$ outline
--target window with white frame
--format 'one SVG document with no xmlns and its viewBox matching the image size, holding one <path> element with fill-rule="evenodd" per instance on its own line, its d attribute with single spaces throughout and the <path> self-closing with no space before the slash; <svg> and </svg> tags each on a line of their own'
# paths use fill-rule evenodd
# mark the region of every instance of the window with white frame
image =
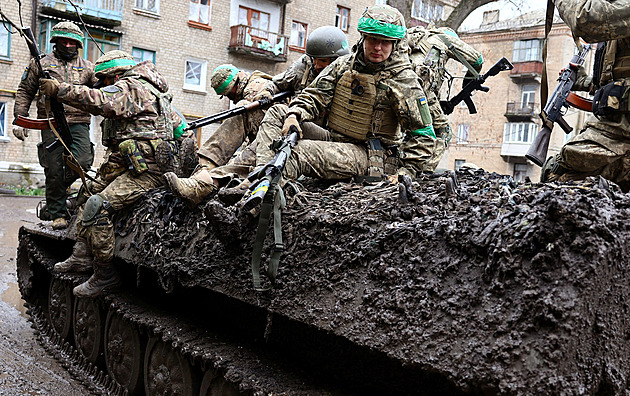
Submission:
<svg viewBox="0 0 630 396">
<path fill-rule="evenodd" d="M 8 29 L 12 28 L 8 24 L 0 23 L 0 57 L 5 58 L 10 58 L 10 36 Z"/>
<path fill-rule="evenodd" d="M 461 169 L 461 168 L 466 162 L 466 160 L 464 159 L 455 159 L 454 169 L 457 170 Z"/>
<path fill-rule="evenodd" d="M 8 139 L 7 124 L 7 103 L 5 102 L 0 102 L 0 140 L 4 140 Z"/>
<path fill-rule="evenodd" d="M 183 88 L 196 91 L 205 91 L 206 87 L 207 69 L 207 61 L 196 59 L 186 59 L 185 64 L 185 76 Z"/>
<path fill-rule="evenodd" d="M 189 23 L 194 26 L 209 27 L 211 24 L 211 16 L 212 0 L 190 0 L 189 15 Z"/>
<path fill-rule="evenodd" d="M 533 107 L 535 100 L 536 90 L 537 86 L 535 85 L 524 85 L 522 88 L 521 108 Z"/>
<path fill-rule="evenodd" d="M 443 5 L 434 0 L 413 0 L 411 14 L 412 18 L 423 20 L 428 22 L 432 22 L 437 21 L 443 19 L 443 15 L 444 9 Z"/>
<path fill-rule="evenodd" d="M 135 8 L 154 13 L 159 13 L 159 0 L 135 0 Z"/>
<path fill-rule="evenodd" d="M 539 128 L 538 124 L 534 123 L 506 123 L 504 129 L 504 137 L 503 139 L 504 143 L 532 143 L 535 136 Z"/>
<path fill-rule="evenodd" d="M 349 21 L 350 9 L 345 7 L 339 6 L 337 6 L 337 8 L 335 20 L 335 26 L 339 28 L 343 31 L 347 33 L 349 28 Z"/>
<path fill-rule="evenodd" d="M 542 49 L 543 41 L 540 39 L 531 39 L 529 40 L 520 40 L 514 42 L 513 51 L 513 62 L 542 61 Z"/>
<path fill-rule="evenodd" d="M 468 143 L 469 138 L 470 126 L 471 125 L 465 124 L 459 124 L 457 128 L 457 143 Z"/>
<path fill-rule="evenodd" d="M 132 47 L 132 56 L 136 62 L 137 63 L 143 62 L 148 60 L 155 64 L 155 51 L 152 51 L 134 47 L 133 49 Z"/>
<path fill-rule="evenodd" d="M 516 181 L 524 181 L 527 175 L 527 168 L 528 168 L 527 164 L 523 163 L 514 163 L 513 179 Z"/>
<path fill-rule="evenodd" d="M 295 21 L 292 21 L 291 33 L 289 43 L 290 46 L 300 49 L 305 49 L 305 45 L 307 33 L 307 24 Z"/>
</svg>

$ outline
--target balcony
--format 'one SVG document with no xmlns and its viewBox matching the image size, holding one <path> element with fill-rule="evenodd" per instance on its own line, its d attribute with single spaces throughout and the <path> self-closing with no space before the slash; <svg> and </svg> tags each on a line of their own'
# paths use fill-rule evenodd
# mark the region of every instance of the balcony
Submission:
<svg viewBox="0 0 630 396">
<path fill-rule="evenodd" d="M 539 116 L 540 112 L 539 105 L 536 103 L 529 103 L 523 104 L 519 102 L 508 102 L 506 108 L 505 117 L 510 121 L 522 121 L 531 120 Z"/>
<path fill-rule="evenodd" d="M 114 26 L 121 25 L 124 4 L 124 0 L 75 0 L 74 2 L 80 10 L 82 17 L 87 21 L 95 22 L 99 24 Z M 76 15 L 76 10 L 70 3 L 63 0 L 41 0 L 42 12 L 45 12 L 66 17 L 69 15 Z"/>
<path fill-rule="evenodd" d="M 240 54 L 251 57 L 276 62 L 286 62 L 287 59 L 288 37 L 286 36 L 245 25 L 237 25 L 231 27 L 231 35 L 228 50 L 230 52 Z"/>
<path fill-rule="evenodd" d="M 530 61 L 526 62 L 518 62 L 513 64 L 514 66 L 509 75 L 513 79 L 533 79 L 538 81 L 541 79 L 542 73 L 543 65 L 542 61 Z"/>
</svg>

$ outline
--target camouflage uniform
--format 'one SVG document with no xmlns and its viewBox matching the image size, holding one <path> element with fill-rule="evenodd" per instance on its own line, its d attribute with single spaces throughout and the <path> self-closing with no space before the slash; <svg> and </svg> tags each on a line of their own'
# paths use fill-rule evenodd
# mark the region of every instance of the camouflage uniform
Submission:
<svg viewBox="0 0 630 396">
<path fill-rule="evenodd" d="M 600 175 L 619 184 L 626 191 L 630 190 L 630 162 L 627 157 L 630 150 L 630 123 L 629 116 L 630 110 L 627 97 L 627 87 L 630 83 L 630 23 L 628 18 L 630 14 L 630 1 L 582 0 L 576 1 L 556 0 L 555 3 L 563 20 L 567 23 L 576 37 L 581 37 L 588 42 L 606 42 L 601 58 L 602 64 L 601 71 L 592 77 L 593 83 L 590 88 L 592 92 L 608 84 L 620 85 L 625 90 L 624 99 L 615 103 L 608 102 L 618 109 L 608 115 L 590 118 L 581 132 L 569 140 L 562 148 L 558 155 L 549 159 L 543 167 L 542 180 L 578 180 L 589 176 Z"/>
<path fill-rule="evenodd" d="M 403 17 L 397 10 L 385 5 L 377 5 L 369 8 L 359 22 L 359 31 L 389 40 L 395 40 L 391 54 L 385 61 L 374 63 L 366 61 L 363 48 L 364 36 L 354 48 L 352 54 L 341 57 L 321 72 L 314 82 L 292 101 L 288 113 L 296 116 L 301 123 L 319 119 L 324 111 L 330 111 L 326 126 L 330 133 L 320 135 L 324 140 L 300 139 L 285 167 L 283 174 L 284 179 L 295 179 L 301 175 L 327 179 L 341 179 L 368 174 L 372 158 L 368 153 L 367 140 L 376 137 L 385 145 L 396 145 L 402 142 L 403 133 L 422 134 L 435 138 L 427 102 L 417 76 L 412 69 L 409 59 Z M 273 154 L 270 149 L 260 144 L 257 153 L 257 166 L 263 166 Z M 277 127 L 268 129 L 266 139 L 271 141 L 280 136 L 283 131 Z M 355 78 L 365 90 L 362 94 L 350 93 Z M 379 28 L 386 25 L 387 33 L 381 34 Z"/>
<path fill-rule="evenodd" d="M 439 103 L 440 91 L 445 77 L 446 65 L 449 59 L 460 61 L 460 57 L 478 72 L 482 69 L 483 58 L 481 53 L 460 39 L 454 31 L 448 28 L 436 28 L 428 29 L 418 26 L 408 30 L 408 42 L 411 50 L 410 59 L 416 72 L 421 77 L 423 89 L 426 94 L 436 136 L 435 143 L 436 147 L 432 157 L 426 161 L 425 156 L 433 154 L 424 150 L 425 146 L 430 146 L 431 142 L 424 136 L 409 137 L 403 145 L 403 161 L 407 170 L 414 174 L 423 171 L 434 171 L 445 152 L 452 135 L 452 130 L 447 117 Z M 420 167 L 416 167 L 417 162 L 426 164 Z"/>
<path fill-rule="evenodd" d="M 41 142 L 37 144 L 39 163 L 44 168 L 45 178 L 47 212 L 51 219 L 63 218 L 67 216 L 66 200 L 67 194 L 66 189 L 79 176 L 65 166 L 63 158 L 64 148 L 60 146 L 49 152 L 45 149 L 58 138 L 51 130 L 41 130 Z M 67 55 L 59 53 L 60 49 L 55 46 L 54 51 L 44 56 L 40 61 L 43 69 L 49 72 L 52 77 L 59 81 L 79 85 L 92 86 L 96 81 L 93 64 L 75 54 L 69 60 Z M 90 113 L 69 106 L 64 106 L 66 116 L 73 140 L 70 150 L 84 169 L 89 169 L 93 163 L 94 151 L 89 134 Z M 14 108 L 14 114 L 15 120 L 19 116 L 28 117 L 31 104 L 38 92 L 41 75 L 35 61 L 31 60 L 23 74 L 17 90 Z M 41 119 L 52 117 L 52 114 L 47 114 L 45 104 L 46 99 L 44 95 L 40 95 L 37 101 L 37 117 Z M 54 28 L 65 27 L 69 22 L 63 22 L 53 27 L 53 33 L 62 31 Z M 80 32 L 77 26 L 72 24 Z"/>
</svg>

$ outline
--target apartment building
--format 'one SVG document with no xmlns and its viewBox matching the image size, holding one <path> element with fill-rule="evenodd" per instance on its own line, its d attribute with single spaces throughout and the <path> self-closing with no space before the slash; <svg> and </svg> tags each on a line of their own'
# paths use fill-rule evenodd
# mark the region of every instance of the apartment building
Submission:
<svg viewBox="0 0 630 396">
<path fill-rule="evenodd" d="M 307 0 L 199 0 L 179 1 L 139 0 L 43 0 L 19 3 L 15 0 L 7 0 L 2 3 L 2 11 L 16 24 L 32 26 L 42 52 L 52 51 L 49 41 L 51 28 L 60 21 L 69 20 L 78 24 L 86 34 L 82 56 L 93 62 L 104 52 L 116 49 L 127 51 L 139 61 L 151 60 L 165 76 L 169 84 L 175 106 L 190 120 L 228 109 L 230 105 L 227 98 L 220 99 L 210 88 L 210 76 L 215 67 L 229 62 L 246 71 L 260 70 L 273 75 L 282 71 L 304 54 L 306 37 L 315 28 L 326 25 L 336 25 L 347 33 L 350 45 L 358 41 L 357 23 L 365 8 L 381 0 L 323 0 L 315 2 Z M 24 143 L 12 136 L 11 128 L 15 91 L 30 57 L 24 40 L 8 27 L 0 29 L 0 75 L 5 76 L 0 82 L 0 184 L 28 184 L 43 177 L 43 171 L 38 163 L 36 145 L 40 140 L 38 131 L 32 131 Z M 102 161 L 103 148 L 100 144 L 99 120 L 94 116 L 91 129 L 92 139 L 96 146 L 95 166 Z M 217 127 L 207 126 L 196 132 L 198 141 L 203 142 Z M 33 117 L 36 106 L 31 107 Z M 84 23 L 79 20 L 79 13 Z"/>
<path fill-rule="evenodd" d="M 470 115 L 465 105 L 458 106 L 451 116 L 451 124 L 454 130 L 453 140 L 439 168 L 456 169 L 466 162 L 473 163 L 488 171 L 511 175 L 518 181 L 528 177 L 533 181 L 539 181 L 540 168 L 524 157 L 541 125 L 540 114 L 541 108 L 540 93 L 543 71 L 542 54 L 544 34 L 545 10 L 537 10 L 509 20 L 499 21 L 497 10 L 484 13 L 484 21 L 479 28 L 459 34 L 461 38 L 481 52 L 484 58 L 483 73 L 503 56 L 515 65 L 511 71 L 505 71 L 488 79 L 485 85 L 491 89 L 488 93 L 477 92 L 473 98 L 479 113 Z M 548 39 L 547 69 L 550 95 L 555 87 L 560 70 L 568 64 L 576 50 L 570 30 L 557 16 Z M 555 155 L 569 137 L 556 125 L 552 134 L 548 155 Z M 564 118 L 577 132 L 583 124 L 586 113 L 570 108 Z M 464 72 L 459 65 L 450 72 L 461 77 Z M 461 88 L 461 81 L 453 84 L 453 95 Z M 591 69 L 593 50 L 587 60 L 587 70 Z"/>
</svg>

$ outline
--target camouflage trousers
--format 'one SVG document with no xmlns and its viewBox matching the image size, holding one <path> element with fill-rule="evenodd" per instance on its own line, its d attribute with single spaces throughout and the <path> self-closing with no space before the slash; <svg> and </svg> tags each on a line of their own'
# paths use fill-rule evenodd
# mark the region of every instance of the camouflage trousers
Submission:
<svg viewBox="0 0 630 396">
<path fill-rule="evenodd" d="M 406 169 L 414 176 L 424 171 L 433 172 L 444 154 L 446 147 L 446 140 L 440 137 L 436 139 L 429 136 L 421 135 L 419 136 L 412 136 L 403 143 L 401 147 L 402 155 L 401 157 L 404 168 Z"/>
<path fill-rule="evenodd" d="M 611 117 L 599 120 L 591 119 L 580 133 L 569 140 L 561 149 L 556 161 L 557 165 L 550 170 L 556 175 L 551 175 L 550 179 L 567 180 L 580 180 L 590 176 L 599 175 L 618 184 L 625 191 L 630 190 L 630 128 L 629 115 L 619 115 L 616 120 Z"/>
<path fill-rule="evenodd" d="M 147 171 L 135 177 L 130 171 L 126 171 L 108 182 L 99 179 L 102 183 L 91 183 L 90 189 L 92 194 L 98 194 L 112 206 L 108 213 L 103 208 L 99 209 L 106 215 L 93 224 L 84 227 L 81 221 L 77 221 L 77 235 L 86 239 L 88 245 L 97 261 L 104 263 L 111 261 L 113 257 L 115 244 L 114 227 L 111 218 L 113 213 L 131 205 L 149 190 L 163 185 L 162 174 L 153 169 L 154 165 Z M 83 219 L 84 204 L 78 214 L 78 220 Z"/>
<path fill-rule="evenodd" d="M 301 124 L 302 132 L 302 137 L 294 148 L 290 157 L 286 164 L 283 174 L 284 180 L 294 180 L 302 175 L 310 177 L 335 180 L 348 178 L 358 175 L 366 175 L 369 164 L 367 150 L 363 145 L 332 141 L 331 133 L 325 129 L 313 123 L 306 122 Z M 258 142 L 256 160 L 256 166 L 263 166 L 273 158 L 275 154 L 270 147 L 271 143 L 282 136 L 282 127 L 289 108 L 285 105 L 273 105 L 267 112 L 260 127 L 257 138 Z"/>
</svg>

